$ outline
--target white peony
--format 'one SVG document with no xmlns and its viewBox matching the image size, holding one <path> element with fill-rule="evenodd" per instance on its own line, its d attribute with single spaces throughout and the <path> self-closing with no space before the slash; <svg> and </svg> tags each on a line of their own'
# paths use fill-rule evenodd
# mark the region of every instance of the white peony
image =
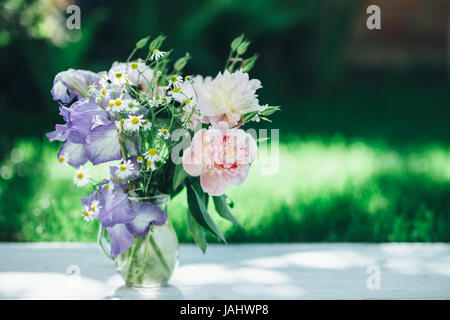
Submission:
<svg viewBox="0 0 450 320">
<path fill-rule="evenodd" d="M 209 123 L 216 124 L 220 121 L 227 121 L 230 127 L 237 125 L 243 114 L 250 112 L 260 110 L 259 102 L 255 91 L 262 87 L 260 81 L 255 79 L 250 80 L 248 74 L 239 70 L 233 73 L 226 71 L 222 74 L 221 71 L 213 80 L 210 76 L 204 79 L 200 77 L 196 77 L 195 88 L 198 95 L 197 107 Z"/>
</svg>

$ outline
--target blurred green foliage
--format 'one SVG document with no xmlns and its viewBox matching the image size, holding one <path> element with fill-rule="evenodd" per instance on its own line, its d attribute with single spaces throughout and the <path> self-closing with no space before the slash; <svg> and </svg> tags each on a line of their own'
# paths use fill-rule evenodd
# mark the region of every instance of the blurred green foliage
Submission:
<svg viewBox="0 0 450 320">
<path fill-rule="evenodd" d="M 450 138 L 448 122 L 450 118 L 448 83 L 444 70 L 412 69 L 402 75 L 385 69 L 375 73 L 355 72 L 346 68 L 344 56 L 348 50 L 348 37 L 355 15 L 364 3 L 354 0 L 333 1 L 323 0 L 293 0 L 109 1 L 75 1 L 82 11 L 81 30 L 65 30 L 65 9 L 70 1 L 52 0 L 2 0 L 0 4 L 0 67 L 4 76 L 0 78 L 0 108 L 4 120 L 0 129 L 0 241 L 94 241 L 97 233 L 95 222 L 86 224 L 81 218 L 80 200 L 89 190 L 76 188 L 71 181 L 73 172 L 70 168 L 58 169 L 56 163 L 57 145 L 46 142 L 43 134 L 61 120 L 49 93 L 55 73 L 71 67 L 99 71 L 107 70 L 114 60 L 125 60 L 138 39 L 161 33 L 167 35 L 166 46 L 174 49 L 173 59 L 189 52 L 192 57 L 187 66 L 187 72 L 214 75 L 223 68 L 231 39 L 244 32 L 252 42 L 249 51 L 260 55 L 251 75 L 261 80 L 264 87 L 259 93 L 261 102 L 283 106 L 283 111 L 275 114 L 271 124 L 263 123 L 265 127 L 280 128 L 281 149 L 279 174 L 272 176 L 260 175 L 257 165 L 241 188 L 231 188 L 230 195 L 235 203 L 234 213 L 246 227 L 241 229 L 217 218 L 229 241 L 450 241 Z M 181 194 L 169 203 L 169 212 L 181 241 L 191 241 L 187 231 L 185 194 Z M 95 172 L 100 176 L 108 170 L 104 167 Z"/>
</svg>

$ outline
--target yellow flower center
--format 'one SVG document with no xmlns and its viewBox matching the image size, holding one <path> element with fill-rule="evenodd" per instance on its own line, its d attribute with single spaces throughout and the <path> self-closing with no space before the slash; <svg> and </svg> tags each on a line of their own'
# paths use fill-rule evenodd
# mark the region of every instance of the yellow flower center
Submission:
<svg viewBox="0 0 450 320">
<path fill-rule="evenodd" d="M 106 95 L 106 91 L 105 88 L 102 88 L 101 90 L 101 94 L 105 96 Z"/>
<path fill-rule="evenodd" d="M 155 54 L 159 52 L 159 50 L 158 49 L 154 49 L 153 52 L 153 54 Z"/>
<path fill-rule="evenodd" d="M 176 76 L 172 76 L 171 79 L 172 82 L 176 82 L 177 81 L 177 77 Z"/>
<path fill-rule="evenodd" d="M 91 205 L 91 211 L 95 211 L 95 206 L 93 205 Z"/>
<path fill-rule="evenodd" d="M 181 87 L 176 87 L 178 88 L 174 88 L 172 91 L 176 93 L 178 93 L 181 89 Z"/>
<path fill-rule="evenodd" d="M 117 106 L 120 106 L 122 103 L 120 99 L 118 99 L 115 101 L 115 105 Z"/>
<path fill-rule="evenodd" d="M 150 148 L 148 152 L 149 154 L 153 156 L 157 154 L 158 153 L 156 149 L 152 148 Z"/>
<path fill-rule="evenodd" d="M 185 104 L 186 105 L 187 105 L 193 100 L 189 99 L 186 99 Z"/>
<path fill-rule="evenodd" d="M 146 162 L 146 164 L 148 167 L 151 166 L 152 162 L 149 158 Z"/>
<path fill-rule="evenodd" d="M 131 123 L 135 125 L 139 123 L 139 118 L 135 117 L 132 117 L 131 119 Z"/>
<path fill-rule="evenodd" d="M 143 161 L 143 157 L 142 156 L 138 156 L 137 159 L 138 162 L 142 162 Z"/>
<path fill-rule="evenodd" d="M 109 185 L 106 185 L 105 188 L 108 192 L 109 190 Z"/>
<path fill-rule="evenodd" d="M 136 63 L 132 63 L 131 66 L 132 69 L 137 69 L 138 68 L 138 64 Z"/>
<path fill-rule="evenodd" d="M 115 102 L 114 101 L 110 101 L 109 104 L 110 107 L 114 106 Z"/>
<path fill-rule="evenodd" d="M 63 163 L 64 161 L 64 157 L 62 156 L 58 159 L 59 163 Z"/>
<path fill-rule="evenodd" d="M 161 132 L 162 134 L 166 134 L 167 133 L 167 129 L 165 128 L 161 128 Z"/>
<path fill-rule="evenodd" d="M 115 74 L 115 77 L 119 79 L 122 77 L 122 73 L 120 72 L 119 72 Z"/>
<path fill-rule="evenodd" d="M 89 216 L 89 213 L 85 210 L 83 213 L 84 216 L 87 217 Z"/>
<path fill-rule="evenodd" d="M 80 172 L 78 173 L 77 174 L 77 178 L 81 180 L 84 176 L 85 175 L 81 172 Z"/>
<path fill-rule="evenodd" d="M 127 168 L 128 167 L 124 164 L 123 163 L 120 167 L 121 172 L 122 171 L 125 171 Z"/>
</svg>

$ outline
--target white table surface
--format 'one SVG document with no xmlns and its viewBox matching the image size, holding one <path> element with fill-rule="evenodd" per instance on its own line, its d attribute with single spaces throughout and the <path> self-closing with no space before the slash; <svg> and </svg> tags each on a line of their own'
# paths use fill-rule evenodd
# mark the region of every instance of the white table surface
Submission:
<svg viewBox="0 0 450 320">
<path fill-rule="evenodd" d="M 193 245 L 181 245 L 179 257 L 180 262 L 167 287 L 141 290 L 127 288 L 115 270 L 113 264 L 94 243 L 0 243 L 0 298 L 5 299 L 450 299 L 450 244 L 332 244 L 328 243 L 314 244 L 276 244 L 210 245 L 205 256 Z M 381 288 L 369 289 L 366 280 L 374 274 L 367 272 L 373 264 L 379 271 Z"/>
</svg>

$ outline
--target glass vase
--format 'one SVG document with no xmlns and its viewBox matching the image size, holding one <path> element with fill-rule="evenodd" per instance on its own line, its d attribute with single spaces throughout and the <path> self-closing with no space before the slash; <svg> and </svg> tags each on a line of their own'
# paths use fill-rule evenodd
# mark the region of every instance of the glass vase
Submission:
<svg viewBox="0 0 450 320">
<path fill-rule="evenodd" d="M 134 241 L 130 248 L 123 253 L 115 257 L 111 257 L 118 272 L 124 280 L 127 286 L 143 288 L 148 287 L 156 287 L 163 286 L 167 284 L 178 262 L 178 250 L 179 246 L 176 234 L 168 217 L 166 224 L 159 226 L 152 225 L 148 233 L 145 238 L 134 237 Z M 159 195 L 157 196 L 141 198 L 129 198 L 135 201 L 151 202 L 167 212 L 168 195 Z M 107 232 L 100 230 L 99 235 L 99 243 L 105 253 L 109 252 L 107 248 Z"/>
</svg>

